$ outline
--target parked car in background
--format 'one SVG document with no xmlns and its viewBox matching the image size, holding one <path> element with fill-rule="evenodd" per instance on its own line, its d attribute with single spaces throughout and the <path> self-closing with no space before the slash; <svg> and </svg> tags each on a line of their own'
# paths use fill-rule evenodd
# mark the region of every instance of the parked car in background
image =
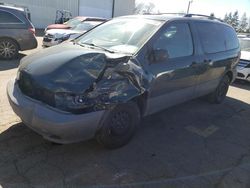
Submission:
<svg viewBox="0 0 250 188">
<path fill-rule="evenodd" d="M 48 47 L 56 45 L 60 43 L 69 39 L 73 39 L 77 37 L 95 27 L 103 23 L 104 21 L 104 19 L 99 19 L 101 20 L 89 21 L 84 21 L 80 23 L 74 27 L 70 29 L 53 29 L 47 30 L 43 39 L 43 45 L 44 47 Z"/>
<path fill-rule="evenodd" d="M 28 7 L 22 5 L 12 4 L 0 2 L 0 7 L 2 5 L 6 6 L 13 7 L 21 11 L 23 11 L 27 18 L 31 21 L 31 15 L 30 11 Z"/>
<path fill-rule="evenodd" d="M 73 41 L 42 50 L 38 53 L 23 58 L 20 64 L 16 79 L 8 83 L 7 90 L 9 101 L 13 109 L 25 124 L 48 140 L 58 143 L 70 143 L 95 137 L 100 143 L 109 148 L 116 148 L 128 143 L 136 131 L 141 118 L 160 111 L 169 107 L 198 97 L 205 96 L 213 103 L 220 103 L 225 99 L 230 83 L 234 81 L 236 74 L 236 69 L 240 56 L 239 42 L 234 29 L 230 26 L 212 17 L 190 15 L 180 16 L 164 15 L 157 15 L 127 16 L 113 19 L 91 30 Z"/>
<path fill-rule="evenodd" d="M 22 51 L 32 49 L 37 47 L 37 41 L 35 37 L 35 29 L 33 25 L 29 20 L 26 15 L 26 13 L 23 9 L 8 6 L 4 6 L 0 5 L 0 58 L 5 59 L 11 59 L 17 57 L 19 51 Z"/>
<path fill-rule="evenodd" d="M 240 44 L 241 48 L 241 57 L 239 63 L 237 67 L 237 79 L 244 80 L 250 82 L 250 35 L 249 37 L 245 36 L 246 37 L 239 37 Z"/>
<path fill-rule="evenodd" d="M 48 28 L 45 28 L 45 33 L 47 30 L 54 29 L 70 29 L 74 27 L 80 23 L 84 21 L 97 21 L 101 19 L 102 18 L 90 17 L 76 16 L 78 17 L 73 18 L 62 24 L 52 24 L 46 27 Z"/>
<path fill-rule="evenodd" d="M 242 34 L 238 34 L 238 36 L 237 34 L 238 38 L 243 38 L 250 37 L 250 33 L 246 33 Z"/>
</svg>

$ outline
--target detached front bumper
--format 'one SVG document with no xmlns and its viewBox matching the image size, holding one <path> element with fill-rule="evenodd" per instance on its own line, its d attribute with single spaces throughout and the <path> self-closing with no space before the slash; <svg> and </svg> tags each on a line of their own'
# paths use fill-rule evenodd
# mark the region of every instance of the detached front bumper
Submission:
<svg viewBox="0 0 250 188">
<path fill-rule="evenodd" d="M 41 135 L 46 139 L 54 142 L 63 144 L 76 142 L 93 138 L 95 134 L 99 127 L 99 124 L 105 112 L 106 111 L 100 111 L 77 115 L 61 111 L 53 108 L 41 102 L 32 99 L 22 94 L 16 82 L 10 81 L 7 86 L 7 93 L 10 105 L 11 105 L 14 111 L 21 119 L 25 124 L 36 132 Z"/>
</svg>

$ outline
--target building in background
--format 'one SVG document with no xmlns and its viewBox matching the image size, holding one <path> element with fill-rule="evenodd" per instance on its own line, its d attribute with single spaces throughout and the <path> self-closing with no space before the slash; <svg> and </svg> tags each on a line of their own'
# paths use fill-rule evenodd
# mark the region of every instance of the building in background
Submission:
<svg viewBox="0 0 250 188">
<path fill-rule="evenodd" d="M 93 16 L 100 17 L 109 18 L 126 15 L 133 14 L 135 6 L 135 0 L 77 0 L 0 0 L 1 3 L 14 4 L 14 5 L 28 7 L 31 14 L 31 19 L 36 28 L 44 28 L 48 25 L 55 22 L 56 12 L 58 10 L 67 10 L 71 12 L 73 17 L 78 15 L 83 16 Z"/>
</svg>

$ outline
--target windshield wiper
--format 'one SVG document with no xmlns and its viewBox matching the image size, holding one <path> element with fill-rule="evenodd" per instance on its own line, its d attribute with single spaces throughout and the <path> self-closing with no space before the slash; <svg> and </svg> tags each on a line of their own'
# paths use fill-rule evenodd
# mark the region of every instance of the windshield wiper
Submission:
<svg viewBox="0 0 250 188">
<path fill-rule="evenodd" d="M 79 44 L 84 46 L 85 45 L 91 46 L 92 47 L 101 49 L 110 53 L 115 53 L 115 51 L 110 50 L 104 47 L 95 45 L 94 43 L 79 43 Z"/>
</svg>

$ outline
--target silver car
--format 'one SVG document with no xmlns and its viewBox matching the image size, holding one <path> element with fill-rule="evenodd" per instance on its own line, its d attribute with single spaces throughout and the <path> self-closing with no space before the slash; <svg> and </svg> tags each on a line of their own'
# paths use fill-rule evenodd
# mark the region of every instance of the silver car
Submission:
<svg viewBox="0 0 250 188">
<path fill-rule="evenodd" d="M 237 79 L 244 80 L 250 82 L 250 37 L 239 37 L 238 35 L 241 47 L 241 57 L 239 63 L 237 67 Z"/>
<path fill-rule="evenodd" d="M 82 22 L 71 29 L 53 29 L 47 30 L 43 39 L 43 45 L 44 47 L 48 47 L 56 45 L 61 43 L 69 39 L 73 39 L 76 38 L 82 34 L 99 25 L 103 23 L 105 21 L 101 21 L 95 20 L 97 21 L 86 21 Z"/>
<path fill-rule="evenodd" d="M 35 28 L 26 16 L 26 15 L 25 11 L 21 8 L 12 7 L 8 6 L 4 6 L 0 5 L 0 59 L 9 59 L 16 58 L 17 56 L 19 51 L 22 51 L 32 49 L 37 47 L 37 41 L 35 35 Z"/>
</svg>

